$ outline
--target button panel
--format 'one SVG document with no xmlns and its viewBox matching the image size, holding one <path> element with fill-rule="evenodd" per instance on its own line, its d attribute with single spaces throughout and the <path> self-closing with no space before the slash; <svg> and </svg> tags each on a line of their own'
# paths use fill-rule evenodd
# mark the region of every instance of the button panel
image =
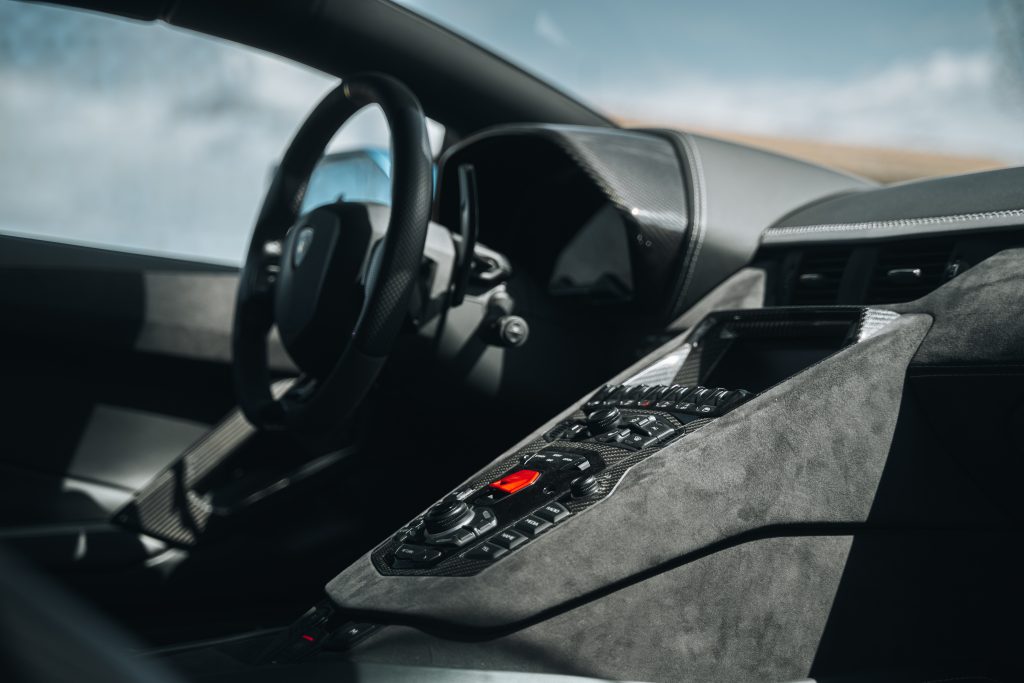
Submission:
<svg viewBox="0 0 1024 683">
<path fill-rule="evenodd" d="M 489 486 L 509 494 L 514 494 L 535 483 L 540 475 L 539 471 L 527 469 L 522 469 L 506 475 L 488 485 Z"/>
<path fill-rule="evenodd" d="M 714 387 L 671 385 L 607 385 L 594 394 L 574 417 L 561 422 L 531 445 L 501 462 L 502 469 L 493 469 L 488 476 L 460 489 L 431 507 L 424 516 L 411 521 L 372 554 L 374 565 L 384 573 L 468 576 L 531 544 L 534 539 L 553 532 L 609 493 L 627 468 L 692 430 L 687 424 L 703 418 L 715 418 L 751 398 L 751 392 Z"/>
<path fill-rule="evenodd" d="M 582 407 L 585 412 L 611 408 L 640 408 L 667 412 L 678 417 L 695 416 L 717 417 L 735 408 L 754 395 L 749 391 L 709 387 L 676 385 L 668 386 L 656 386 L 638 385 L 630 387 L 618 385 L 606 385 L 592 396 Z M 559 425 L 557 435 L 554 430 L 548 433 L 552 442 L 580 421 L 567 420 Z M 580 435 L 581 428 L 576 428 L 574 440 L 585 438 Z"/>
<path fill-rule="evenodd" d="M 528 537 L 536 537 L 551 527 L 552 523 L 539 517 L 531 514 L 516 524 L 515 528 Z"/>
<path fill-rule="evenodd" d="M 434 533 L 423 518 L 418 518 L 398 531 L 392 542 L 397 544 L 390 554 L 389 567 L 399 570 L 426 570 L 451 557 L 489 563 L 497 560 L 569 518 L 572 513 L 557 500 L 570 497 L 571 483 L 591 471 L 601 472 L 606 466 L 599 453 L 546 448 L 522 456 L 522 463 L 530 467 L 511 468 L 505 475 L 466 494 L 462 491 L 447 497 L 430 508 L 425 517 L 444 515 L 464 502 L 469 510 L 468 520 L 453 528 Z"/>
</svg>

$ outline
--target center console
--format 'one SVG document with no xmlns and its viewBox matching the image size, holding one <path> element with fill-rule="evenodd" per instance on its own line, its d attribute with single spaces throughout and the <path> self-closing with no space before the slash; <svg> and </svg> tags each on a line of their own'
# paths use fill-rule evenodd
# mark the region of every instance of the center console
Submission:
<svg viewBox="0 0 1024 683">
<path fill-rule="evenodd" d="M 501 459 L 418 516 L 371 553 L 372 565 L 381 576 L 472 576 L 507 557 L 610 496 L 626 472 L 663 448 L 743 405 L 753 397 L 841 349 L 873 335 L 897 315 L 888 311 L 855 307 L 772 309 L 716 312 L 705 318 L 681 345 L 627 380 L 600 388 L 569 415 L 517 451 Z"/>
</svg>

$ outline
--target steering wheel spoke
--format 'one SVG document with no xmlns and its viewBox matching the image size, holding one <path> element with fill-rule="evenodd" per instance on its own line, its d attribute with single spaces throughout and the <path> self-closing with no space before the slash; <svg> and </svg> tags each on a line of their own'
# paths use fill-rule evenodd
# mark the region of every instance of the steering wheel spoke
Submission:
<svg viewBox="0 0 1024 683">
<path fill-rule="evenodd" d="M 328 430 L 355 408 L 367 392 L 392 347 L 408 310 L 409 300 L 422 257 L 431 209 L 433 178 L 424 114 L 414 95 L 395 79 L 375 73 L 343 79 L 343 84 L 326 95 L 302 125 L 282 159 L 256 223 L 239 286 L 233 340 L 235 381 L 241 407 L 249 420 L 259 427 L 312 432 Z M 308 180 L 332 136 L 356 112 L 368 104 L 379 104 L 388 121 L 392 137 L 392 202 L 385 236 L 369 258 L 375 239 L 367 206 L 340 202 L 297 215 Z M 271 394 L 266 335 L 275 324 L 284 345 L 304 374 L 284 397 Z"/>
</svg>

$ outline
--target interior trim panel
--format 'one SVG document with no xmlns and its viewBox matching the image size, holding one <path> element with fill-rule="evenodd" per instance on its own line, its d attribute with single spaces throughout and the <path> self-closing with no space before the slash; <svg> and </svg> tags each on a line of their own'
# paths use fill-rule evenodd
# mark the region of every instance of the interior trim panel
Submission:
<svg viewBox="0 0 1024 683">
<path fill-rule="evenodd" d="M 920 180 L 841 195 L 809 205 L 782 218 L 764 232 L 761 242 L 766 245 L 822 243 L 866 239 L 895 239 L 911 236 L 987 230 L 1024 224 L 1024 168 L 1008 168 L 987 172 Z"/>
<path fill-rule="evenodd" d="M 932 654 L 941 634 L 928 634 L 928 615 L 941 607 L 967 619 L 1010 579 L 998 570 L 989 581 L 976 581 L 975 557 L 998 557 L 1000 532 L 1015 513 L 1000 502 L 1007 491 L 999 482 L 1016 470 L 1005 460 L 994 466 L 1003 476 L 963 477 L 974 458 L 938 443 L 927 424 L 944 414 L 931 397 L 959 379 L 952 362 L 1021 364 L 1021 321 L 1008 319 L 1024 296 L 1024 249 L 1009 249 L 992 256 L 918 301 L 881 308 L 863 318 L 859 341 L 815 361 L 715 420 L 703 421 L 633 465 L 595 505 L 572 514 L 470 576 L 430 575 L 429 571 L 382 572 L 378 547 L 330 581 L 326 592 L 347 618 L 387 625 L 353 647 L 349 656 L 358 661 L 383 661 L 455 663 L 479 640 L 490 642 L 481 661 L 497 668 L 511 665 L 506 654 L 537 646 L 565 664 L 553 670 L 615 678 L 627 674 L 658 681 L 693 675 L 722 680 L 771 675 L 781 679 L 849 670 L 863 654 L 850 651 L 842 634 L 855 626 L 863 591 L 878 589 L 895 605 L 883 632 L 917 633 L 903 645 L 922 659 Z M 661 376 L 648 372 L 699 339 L 717 315 L 748 325 L 759 319 L 750 312 L 717 313 L 711 315 L 611 381 L 626 384 Z M 574 405 L 469 481 L 476 484 L 501 475 L 514 457 L 551 448 L 546 434 L 577 414 Z M 905 658 L 881 641 L 864 663 L 884 669 Z M 996 626 L 979 629 L 968 646 L 973 653 L 1000 646 Z M 773 647 L 743 647 L 766 618 L 773 620 Z M 706 375 L 701 357 L 715 358 L 714 349 L 688 350 L 692 377 Z M 738 281 L 758 290 L 764 282 L 753 270 L 723 287 L 732 301 Z M 933 592 L 956 584 L 958 593 L 949 600 L 937 601 Z M 1002 408 L 994 408 L 992 432 L 1006 430 Z M 666 636 L 636 644 L 629 636 L 642 631 Z M 670 372 L 679 382 L 688 375 L 686 359 Z M 653 614 L 644 605 L 673 603 L 679 605 Z M 786 309 L 755 309 L 759 315 L 785 315 Z M 865 582 L 863 572 L 881 572 L 886 579 Z M 984 444 L 997 460 L 1005 444 Z M 963 325 L 967 305 L 979 325 Z M 939 378 L 931 370 L 938 360 L 947 371 Z M 992 396 L 1002 407 L 1001 390 L 992 384 Z M 1020 403 L 1009 392 L 1006 411 Z M 787 336 L 798 345 L 805 332 Z M 719 338 L 734 340 L 737 327 Z"/>
</svg>

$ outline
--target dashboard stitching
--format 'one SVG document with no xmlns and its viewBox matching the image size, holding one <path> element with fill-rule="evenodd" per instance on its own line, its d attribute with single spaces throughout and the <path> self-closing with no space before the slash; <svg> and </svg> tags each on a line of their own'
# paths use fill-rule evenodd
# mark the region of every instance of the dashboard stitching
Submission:
<svg viewBox="0 0 1024 683">
<path fill-rule="evenodd" d="M 706 230 L 705 202 L 705 181 L 702 162 L 697 146 L 690 135 L 682 132 L 679 137 L 685 149 L 694 191 L 693 195 L 694 210 L 693 233 L 691 237 L 691 248 L 684 263 L 684 270 L 686 274 L 676 302 L 676 309 L 684 301 L 693 277 L 694 267 L 699 256 Z"/>
<path fill-rule="evenodd" d="M 771 237 L 798 234 L 852 231 L 899 228 L 926 225 L 938 225 L 965 222 L 974 222 L 1000 218 L 1024 218 L 1024 208 L 994 211 L 915 218 L 898 219 L 852 223 L 841 223 L 798 226 L 784 226 L 768 228 L 762 238 L 762 242 L 770 241 Z"/>
</svg>

